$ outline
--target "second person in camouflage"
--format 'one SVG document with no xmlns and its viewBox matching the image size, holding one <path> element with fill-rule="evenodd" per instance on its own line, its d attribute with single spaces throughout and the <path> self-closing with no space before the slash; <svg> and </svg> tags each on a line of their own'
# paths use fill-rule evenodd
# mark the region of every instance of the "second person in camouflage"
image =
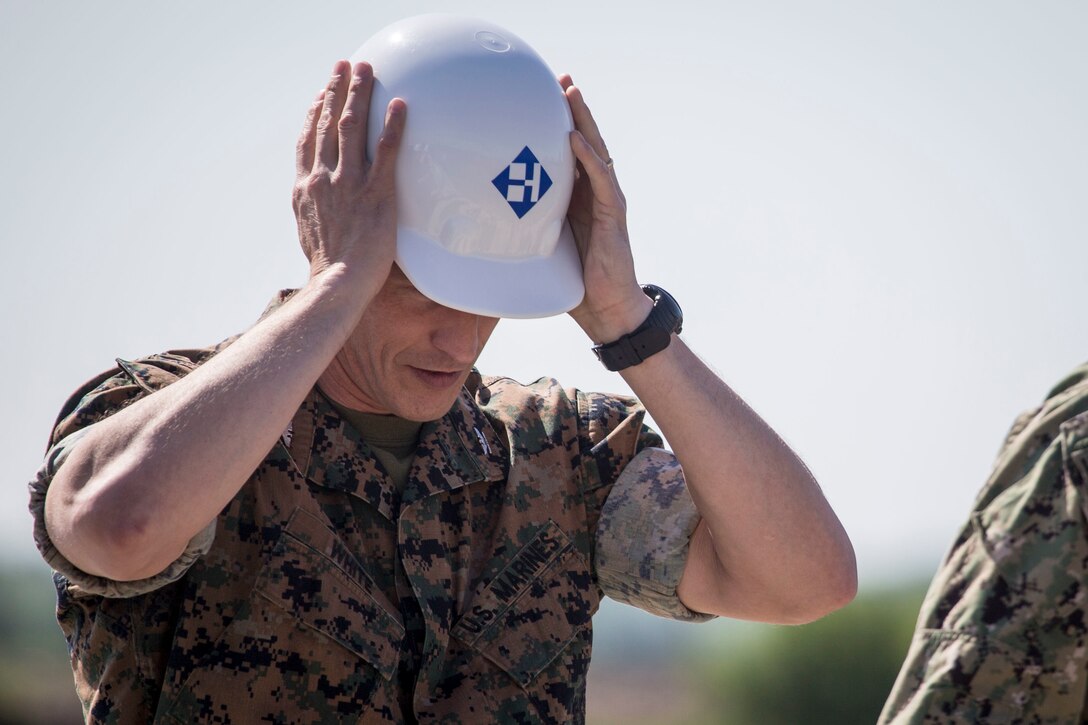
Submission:
<svg viewBox="0 0 1088 725">
<path fill-rule="evenodd" d="M 1043 404 L 1017 418 L 1001 449 L 991 475 L 927 592 L 907 658 L 881 715 L 881 723 L 1080 723 L 1088 720 L 1088 507 L 1088 365 L 1082 365 L 1051 390 Z"/>
</svg>

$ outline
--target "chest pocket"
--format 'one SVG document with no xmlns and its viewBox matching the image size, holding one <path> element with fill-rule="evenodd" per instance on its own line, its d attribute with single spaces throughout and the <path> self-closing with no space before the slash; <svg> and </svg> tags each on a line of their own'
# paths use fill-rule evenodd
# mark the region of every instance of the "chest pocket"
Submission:
<svg viewBox="0 0 1088 725">
<path fill-rule="evenodd" d="M 399 612 L 388 602 L 340 539 L 314 515 L 297 509 L 254 586 L 257 593 L 292 614 L 302 624 L 328 637 L 374 666 L 386 680 L 391 679 L 397 667 L 399 651 L 405 632 Z"/>
<path fill-rule="evenodd" d="M 394 610 L 337 536 L 316 516 L 300 509 L 295 511 L 256 579 L 252 596 L 186 681 L 169 713 L 174 722 L 214 722 L 219 714 L 229 712 L 241 722 L 273 721 L 299 723 L 342 722 L 345 718 L 366 720 L 383 706 L 385 686 L 395 675 L 405 631 L 399 613 Z"/>
<path fill-rule="evenodd" d="M 577 638 L 587 651 L 574 653 L 567 667 L 563 667 L 565 680 L 584 678 L 585 673 L 572 671 L 569 665 L 584 662 L 588 666 L 588 648 L 591 617 L 599 603 L 588 565 L 565 532 L 553 521 L 549 521 L 474 598 L 472 605 L 453 628 L 452 634 L 506 672 L 523 688 L 528 689 L 538 675 L 558 660 Z"/>
</svg>

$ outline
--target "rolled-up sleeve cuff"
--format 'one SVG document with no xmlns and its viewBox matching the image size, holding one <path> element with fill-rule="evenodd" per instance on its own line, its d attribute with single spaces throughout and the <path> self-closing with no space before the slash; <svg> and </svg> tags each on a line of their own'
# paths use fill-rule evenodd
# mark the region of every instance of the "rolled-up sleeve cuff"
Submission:
<svg viewBox="0 0 1088 725">
<path fill-rule="evenodd" d="M 676 593 L 689 550 L 691 536 L 699 522 L 700 517 L 688 492 L 680 464 L 671 452 L 658 448 L 647 448 L 640 452 L 625 468 L 617 480 L 604 505 L 598 527 L 595 547 L 596 569 L 599 583 L 604 593 L 612 598 L 666 618 L 697 622 L 713 619 L 714 615 L 695 612 L 681 602 Z"/>
<path fill-rule="evenodd" d="M 69 582 L 69 593 L 76 595 L 94 595 L 112 598 L 127 598 L 151 592 L 177 580 L 202 556 L 209 550 L 214 540 L 216 520 L 191 539 L 183 554 L 163 571 L 151 577 L 133 581 L 117 581 L 89 574 L 76 567 L 58 551 L 49 536 L 45 523 L 45 504 L 47 490 L 55 474 L 75 445 L 93 426 L 89 426 L 64 438 L 50 449 L 41 468 L 29 485 L 30 497 L 29 509 L 33 519 L 33 531 L 36 546 L 48 565 Z"/>
</svg>

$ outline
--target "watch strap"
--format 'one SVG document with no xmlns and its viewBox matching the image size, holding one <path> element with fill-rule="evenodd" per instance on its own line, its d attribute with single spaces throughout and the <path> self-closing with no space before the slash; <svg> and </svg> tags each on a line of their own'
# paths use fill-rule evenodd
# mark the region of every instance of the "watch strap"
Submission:
<svg viewBox="0 0 1088 725">
<path fill-rule="evenodd" d="M 654 302 L 654 306 L 645 321 L 635 330 L 612 342 L 594 346 L 593 352 L 609 371 L 618 371 L 639 364 L 651 356 L 668 347 L 673 333 L 680 334 L 682 327 L 682 313 L 674 298 L 662 289 L 653 285 L 644 285 L 643 290 Z"/>
</svg>

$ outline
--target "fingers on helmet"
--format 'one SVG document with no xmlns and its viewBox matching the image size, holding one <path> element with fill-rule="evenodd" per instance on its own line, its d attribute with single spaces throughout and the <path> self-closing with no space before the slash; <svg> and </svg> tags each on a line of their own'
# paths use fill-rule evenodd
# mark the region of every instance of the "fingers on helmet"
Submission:
<svg viewBox="0 0 1088 725">
<path fill-rule="evenodd" d="M 358 63 L 354 67 L 343 111 L 339 117 L 340 157 L 340 172 L 361 175 L 365 162 L 365 151 L 367 132 L 367 121 L 373 84 L 373 74 L 371 66 L 367 63 Z"/>
<path fill-rule="evenodd" d="M 603 159 L 609 158 L 608 151 L 595 120 L 585 102 L 580 89 L 570 84 L 564 90 L 570 106 L 575 127 L 589 143 L 597 154 Z"/>
<path fill-rule="evenodd" d="M 388 179 L 391 185 L 396 160 L 404 130 L 406 119 L 407 107 L 403 99 L 395 98 L 388 103 L 383 130 L 378 140 L 375 155 L 370 172 L 373 179 Z"/>
<path fill-rule="evenodd" d="M 581 132 L 576 130 L 571 133 L 572 149 L 577 159 L 585 170 L 589 177 L 590 184 L 596 197 L 601 200 L 610 203 L 619 200 L 619 193 L 606 158 L 597 151 Z M 611 199 L 614 195 L 617 199 Z"/>
<path fill-rule="evenodd" d="M 317 125 L 316 150 L 316 163 L 329 169 L 336 169 L 339 153 L 339 139 L 338 122 L 345 104 L 350 67 L 347 61 L 341 60 L 334 65 L 331 77 L 326 88 L 323 106 Z"/>
<path fill-rule="evenodd" d="M 296 171 L 298 176 L 303 176 L 310 173 L 313 166 L 316 129 L 318 114 L 323 105 L 325 89 L 322 89 L 317 95 L 307 111 L 303 127 L 296 146 Z"/>
</svg>

